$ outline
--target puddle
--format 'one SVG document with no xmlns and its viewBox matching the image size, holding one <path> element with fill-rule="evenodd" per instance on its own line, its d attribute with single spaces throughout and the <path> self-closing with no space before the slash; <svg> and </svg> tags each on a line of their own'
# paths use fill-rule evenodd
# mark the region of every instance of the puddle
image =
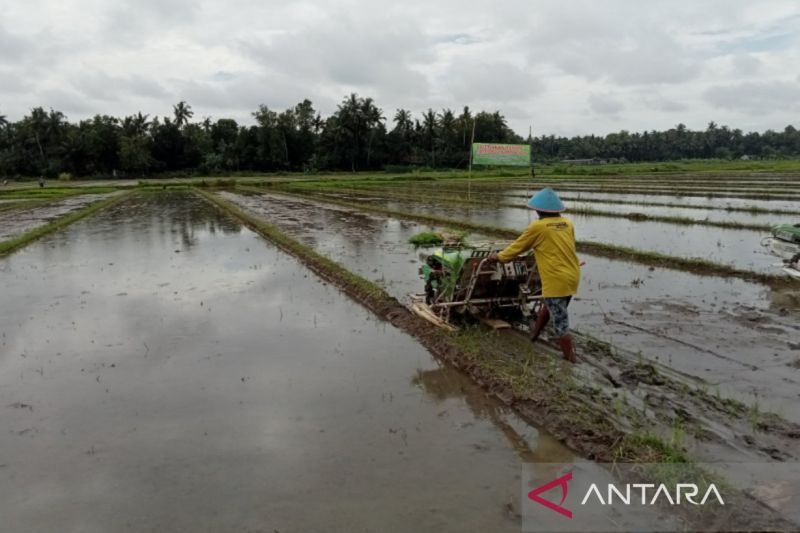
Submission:
<svg viewBox="0 0 800 533">
<path fill-rule="evenodd" d="M 106 194 L 90 194 L 67 197 L 59 201 L 44 205 L 5 211 L 0 211 L 0 241 L 15 238 L 24 233 L 53 220 L 84 208 L 91 204 L 121 193 L 108 193 Z"/>
<path fill-rule="evenodd" d="M 582 270 L 581 292 L 570 309 L 576 328 L 664 364 L 683 374 L 699 377 L 711 383 L 710 390 L 725 397 L 735 397 L 749 404 L 757 398 L 762 408 L 774 410 L 792 420 L 800 422 L 800 413 L 796 408 L 800 370 L 790 365 L 800 357 L 800 347 L 795 339 L 800 338 L 800 297 L 790 289 L 773 290 L 764 285 L 741 280 L 702 276 L 668 269 L 659 269 L 593 256 L 581 256 L 587 263 Z M 417 277 L 418 254 L 407 242 L 408 237 L 430 226 L 351 210 L 317 201 L 267 195 L 262 196 L 219 193 L 224 197 L 267 219 L 288 233 L 361 275 L 384 286 L 394 296 L 403 301 L 409 292 L 421 292 L 421 282 Z"/>
<path fill-rule="evenodd" d="M 437 364 L 414 340 L 389 326 L 226 215 L 189 193 L 161 193 L 133 197 L 38 241 L 0 261 L 4 290 L 0 319 L 0 409 L 4 410 L 4 430 L 0 435 L 0 511 L 7 530 L 310 531 L 314 530 L 519 531 L 520 461 L 571 462 L 575 457 L 551 437 L 529 426 L 458 373 Z M 326 240 L 340 227 L 335 210 L 321 215 L 328 218 Z M 362 237 L 384 223 L 365 216 Z M 303 212 L 285 223 L 304 225 Z M 356 245 L 368 251 L 374 243 L 366 239 Z"/>
</svg>

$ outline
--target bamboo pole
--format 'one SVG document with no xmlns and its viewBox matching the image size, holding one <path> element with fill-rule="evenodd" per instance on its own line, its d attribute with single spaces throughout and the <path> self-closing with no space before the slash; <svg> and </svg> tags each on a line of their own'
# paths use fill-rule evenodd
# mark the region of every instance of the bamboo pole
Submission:
<svg viewBox="0 0 800 533">
<path fill-rule="evenodd" d="M 471 180 L 473 160 L 473 149 L 475 137 L 475 131 L 476 119 L 473 119 L 473 124 L 471 136 L 471 141 L 469 149 L 470 151 L 469 165 L 468 178 L 468 199 L 471 200 Z"/>
<path fill-rule="evenodd" d="M 533 146 L 532 129 L 532 125 L 529 125 L 529 138 L 528 136 L 530 164 L 529 171 L 528 193 L 528 197 L 530 197 L 532 188 L 533 180 L 535 177 L 535 173 L 533 155 Z M 528 221 L 530 226 L 531 220 L 531 210 L 529 209 L 527 210 L 528 216 Z"/>
</svg>

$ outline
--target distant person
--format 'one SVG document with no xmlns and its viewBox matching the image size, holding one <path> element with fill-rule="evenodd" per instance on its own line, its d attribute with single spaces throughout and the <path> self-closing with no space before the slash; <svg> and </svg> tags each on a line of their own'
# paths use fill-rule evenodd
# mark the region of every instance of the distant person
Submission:
<svg viewBox="0 0 800 533">
<path fill-rule="evenodd" d="M 531 328 L 533 342 L 537 339 L 552 316 L 554 329 L 565 359 L 573 363 L 577 362 L 569 329 L 568 306 L 579 285 L 580 275 L 580 267 L 576 252 L 576 240 L 572 222 L 561 215 L 566 208 L 556 193 L 551 188 L 544 188 L 535 194 L 528 202 L 527 207 L 536 211 L 539 219 L 531 223 L 523 233 L 512 243 L 499 253 L 494 252 L 488 258 L 505 263 L 532 248 L 542 283 L 543 305 Z"/>
<path fill-rule="evenodd" d="M 43 175 L 40 175 L 38 179 L 38 183 L 40 188 L 44 188 L 45 184 L 45 180 Z"/>
</svg>

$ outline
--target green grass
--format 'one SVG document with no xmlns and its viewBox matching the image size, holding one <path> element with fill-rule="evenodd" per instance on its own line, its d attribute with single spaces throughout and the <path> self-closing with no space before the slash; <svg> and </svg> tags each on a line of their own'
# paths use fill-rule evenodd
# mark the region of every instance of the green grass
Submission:
<svg viewBox="0 0 800 533">
<path fill-rule="evenodd" d="M 615 460 L 619 462 L 658 463 L 691 463 L 692 461 L 683 449 L 680 443 L 673 440 L 666 440 L 651 432 L 646 431 L 633 433 L 625 436 L 615 451 Z"/>
<path fill-rule="evenodd" d="M 0 199 L 38 200 L 39 199 L 53 199 L 76 195 L 89 194 L 103 194 L 113 192 L 118 189 L 114 187 L 47 187 L 45 188 L 28 188 L 0 190 Z"/>
<path fill-rule="evenodd" d="M 106 208 L 119 202 L 131 193 L 122 193 L 120 195 L 93 203 L 86 207 L 28 231 L 12 239 L 0 241 L 0 257 L 7 255 L 18 249 L 39 238 L 76 222 L 102 209 Z"/>
</svg>

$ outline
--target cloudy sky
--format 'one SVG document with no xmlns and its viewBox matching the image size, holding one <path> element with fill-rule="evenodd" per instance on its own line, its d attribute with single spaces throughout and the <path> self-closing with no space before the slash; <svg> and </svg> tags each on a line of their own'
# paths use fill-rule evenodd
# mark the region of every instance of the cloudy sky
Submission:
<svg viewBox="0 0 800 533">
<path fill-rule="evenodd" d="M 280 110 L 308 97 L 326 115 L 349 91 L 373 97 L 389 119 L 400 106 L 418 113 L 427 108 L 462 107 L 502 111 L 519 133 L 525 134 L 532 123 L 535 135 L 601 133 L 621 130 L 664 129 L 683 121 L 691 128 L 704 128 L 709 120 L 748 130 L 781 129 L 791 123 L 800 126 L 800 2 L 796 0 L 572 0 L 480 1 L 464 0 L 390 1 L 318 0 L 295 2 L 267 0 L 0 0 L 0 113 L 19 120 L 33 106 L 54 107 L 75 120 L 99 113 L 120 116 L 133 113 L 170 114 L 172 104 L 186 99 L 195 111 L 195 117 L 232 117 L 250 123 L 250 113 L 261 103 Z"/>
</svg>

